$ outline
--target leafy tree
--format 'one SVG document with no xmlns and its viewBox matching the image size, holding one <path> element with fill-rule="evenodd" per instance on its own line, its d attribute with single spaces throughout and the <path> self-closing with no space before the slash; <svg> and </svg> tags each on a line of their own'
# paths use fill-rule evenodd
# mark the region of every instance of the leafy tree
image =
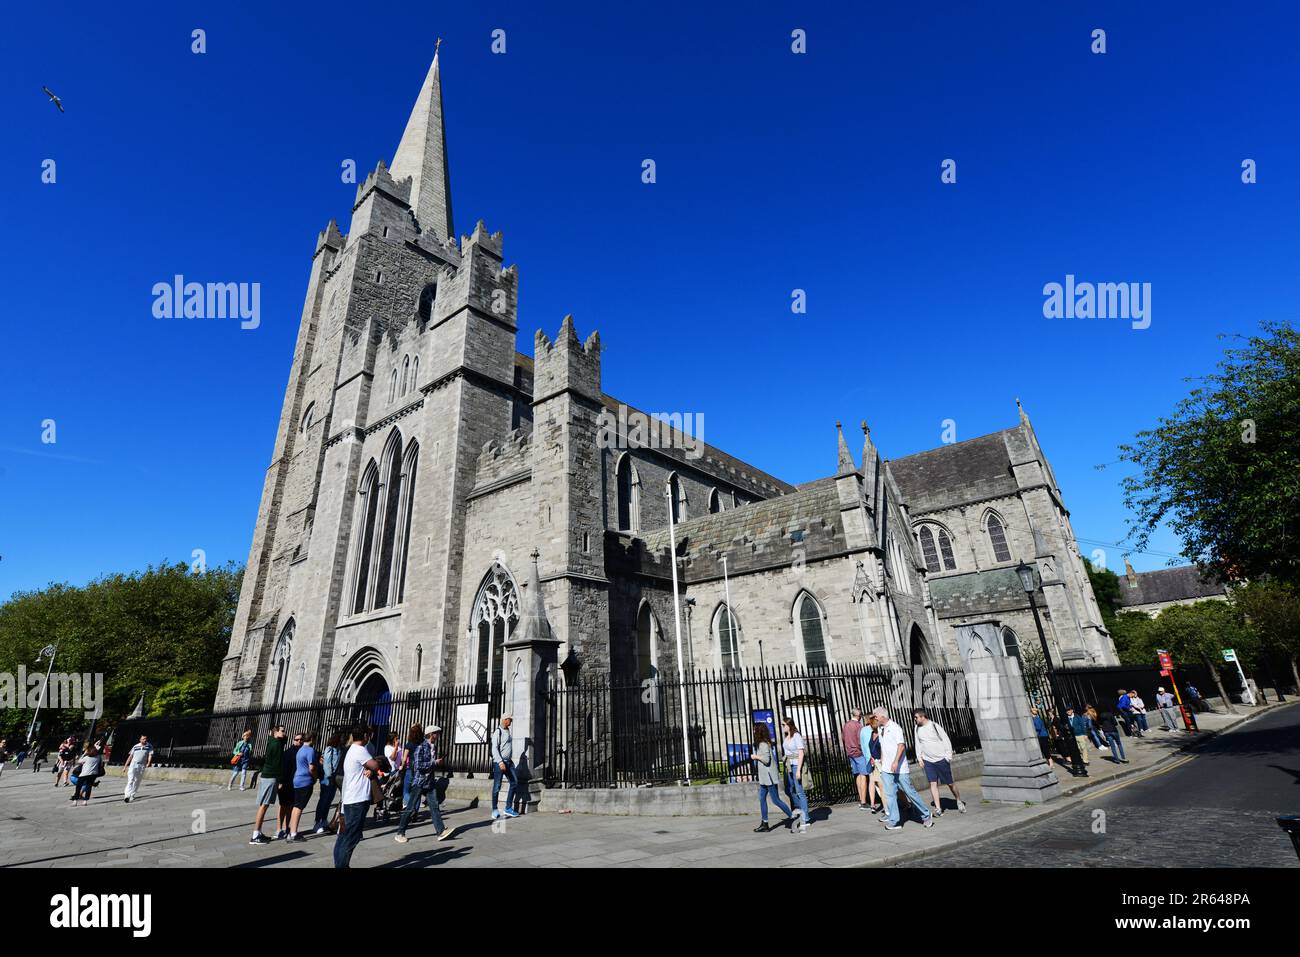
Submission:
<svg viewBox="0 0 1300 957">
<path fill-rule="evenodd" d="M 1284 583 L 1300 584 L 1300 331 L 1290 324 L 1264 323 L 1260 334 L 1249 338 L 1242 347 L 1228 350 L 1215 373 L 1198 380 L 1200 384 L 1152 429 L 1138 433 L 1133 444 L 1120 446 L 1121 460 L 1137 466 L 1137 473 L 1122 480 L 1126 505 L 1133 513 L 1129 534 L 1137 548 L 1143 548 L 1154 531 L 1164 522 L 1183 540 L 1183 555 L 1227 583 L 1270 576 Z"/>
<path fill-rule="evenodd" d="M 1236 714 L 1218 666 L 1222 660 L 1221 649 L 1233 647 L 1247 659 L 1257 652 L 1257 638 L 1247 626 L 1239 610 L 1227 601 L 1207 600 L 1187 605 L 1174 605 L 1164 609 L 1154 621 L 1153 635 L 1159 647 L 1169 650 L 1177 661 L 1198 660 L 1208 668 L 1228 711 Z"/>
<path fill-rule="evenodd" d="M 1127 665 L 1152 665 L 1156 660 L 1156 652 L 1161 646 L 1154 619 L 1142 612 L 1125 611 L 1117 613 L 1108 624 L 1120 662 Z"/>
<path fill-rule="evenodd" d="M 147 698 L 171 680 L 185 676 L 217 676 L 229 642 L 242 574 L 233 564 L 194 575 L 187 564 L 151 566 L 142 572 L 108 575 L 81 587 L 55 583 L 42 590 L 16 593 L 0 607 L 0 672 L 16 673 L 20 664 L 37 671 L 36 657 L 45 645 L 57 644 L 56 671 L 67 673 L 104 675 L 103 713 L 110 721 L 129 712 L 143 691 Z M 45 727 L 76 727 L 85 720 L 80 711 L 57 713 L 42 709 L 41 723 Z M 0 713 L 0 729 L 25 730 L 33 712 L 23 707 Z"/>
<path fill-rule="evenodd" d="M 158 689 L 148 710 L 148 717 L 167 717 L 176 715 L 201 714 L 210 710 L 217 690 L 219 676 L 215 674 L 181 676 L 166 683 Z"/>
<path fill-rule="evenodd" d="M 1300 689 L 1300 672 L 1297 668 L 1297 659 L 1300 655 L 1300 591 L 1293 587 L 1269 580 L 1256 581 L 1232 590 L 1231 599 L 1259 638 L 1261 650 L 1270 656 L 1283 657 L 1290 664 L 1293 682 Z"/>
<path fill-rule="evenodd" d="M 1118 575 L 1107 568 L 1096 566 L 1087 558 L 1080 555 L 1102 615 L 1103 621 L 1109 631 L 1112 621 L 1121 605 L 1121 588 Z"/>
</svg>

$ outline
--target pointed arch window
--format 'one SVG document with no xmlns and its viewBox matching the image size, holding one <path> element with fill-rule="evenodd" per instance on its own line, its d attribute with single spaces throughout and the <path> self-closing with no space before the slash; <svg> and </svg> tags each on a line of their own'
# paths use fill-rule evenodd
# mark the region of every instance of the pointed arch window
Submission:
<svg viewBox="0 0 1300 957">
<path fill-rule="evenodd" d="M 302 418 L 301 429 L 302 434 L 306 434 L 314 423 L 314 409 L 315 403 L 313 402 L 308 404 Z"/>
<path fill-rule="evenodd" d="M 1021 656 L 1020 648 L 1017 635 L 1010 627 L 1003 627 L 1001 633 L 1004 649 L 1007 656 L 1020 660 Z"/>
<path fill-rule="evenodd" d="M 358 510 L 360 517 L 357 552 L 355 560 L 353 614 L 361 612 L 367 607 L 367 597 L 369 589 L 371 557 L 375 538 L 374 533 L 380 495 L 379 470 L 373 458 L 364 471 L 359 493 Z"/>
<path fill-rule="evenodd" d="M 1007 562 L 1011 560 L 1011 553 L 1007 541 L 1003 524 L 996 514 L 990 513 L 986 522 L 986 527 L 995 561 L 1000 562 Z"/>
<path fill-rule="evenodd" d="M 481 696 L 502 688 L 504 661 L 504 646 L 518 622 L 518 593 L 513 579 L 501 563 L 494 563 L 481 585 L 471 616 L 470 627 L 471 635 L 476 644 L 474 682 Z"/>
<path fill-rule="evenodd" d="M 939 547 L 945 570 L 956 570 L 956 563 L 951 541 L 950 537 L 945 530 L 940 529 L 937 536 Z"/>
<path fill-rule="evenodd" d="M 624 454 L 617 465 L 617 519 L 619 531 L 639 532 L 639 476 L 633 465 L 629 455 Z"/>
<path fill-rule="evenodd" d="M 813 597 L 805 591 L 800 599 L 798 605 L 798 619 L 804 662 L 809 669 L 824 669 L 828 665 L 821 609 Z"/>
<path fill-rule="evenodd" d="M 933 532 L 928 526 L 922 526 L 919 532 L 918 537 L 927 571 L 932 572 L 937 572 L 941 570 Z"/>
<path fill-rule="evenodd" d="M 419 297 L 417 308 L 417 317 L 421 322 L 426 322 L 431 318 L 432 310 L 436 294 L 436 283 L 429 283 L 423 289 Z"/>
<path fill-rule="evenodd" d="M 398 370 L 395 366 L 391 371 L 388 398 L 388 402 L 393 402 L 397 396 L 398 374 Z"/>
<path fill-rule="evenodd" d="M 685 489 L 675 471 L 669 478 L 669 491 L 673 523 L 679 523 L 686 520 L 686 507 L 687 503 Z"/>
<path fill-rule="evenodd" d="M 733 610 L 724 603 L 719 606 L 714 619 L 714 632 L 718 636 L 721 668 L 724 673 L 739 672 L 742 666 L 739 643 L 741 634 L 740 624 Z M 737 682 L 725 682 L 723 694 L 723 711 L 726 716 L 742 715 L 746 712 L 743 686 Z"/>
<path fill-rule="evenodd" d="M 412 357 L 410 386 L 412 390 L 418 389 L 419 363 L 419 357 L 416 355 Z"/>
<path fill-rule="evenodd" d="M 403 396 L 407 393 L 409 385 L 410 365 L 410 355 L 404 357 L 401 377 L 399 395 Z"/>
<path fill-rule="evenodd" d="M 716 514 L 722 511 L 722 504 L 718 489 L 714 488 L 710 490 L 708 502 L 708 510 L 710 514 Z"/>
<path fill-rule="evenodd" d="M 414 504 L 414 483 L 419 445 L 413 441 L 404 453 L 401 433 L 394 429 L 386 443 L 379 464 L 372 459 L 363 474 L 357 507 L 357 536 L 352 613 L 356 614 L 370 609 L 387 607 L 403 601 L 412 512 Z"/>
<path fill-rule="evenodd" d="M 282 630 L 274 648 L 272 659 L 272 672 L 275 676 L 273 707 L 279 708 L 284 702 L 289 678 L 292 659 L 292 649 L 296 626 L 295 620 L 291 617 Z"/>
</svg>

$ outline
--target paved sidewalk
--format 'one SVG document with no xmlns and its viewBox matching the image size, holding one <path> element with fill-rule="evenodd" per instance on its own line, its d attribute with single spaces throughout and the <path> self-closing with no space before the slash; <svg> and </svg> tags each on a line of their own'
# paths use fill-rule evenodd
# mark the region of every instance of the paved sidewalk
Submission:
<svg viewBox="0 0 1300 957">
<path fill-rule="evenodd" d="M 395 824 L 369 826 L 353 858 L 353 867 L 488 867 L 513 866 L 612 867 L 798 867 L 883 865 L 902 862 L 1028 824 L 1078 804 L 1069 798 L 1035 806 L 983 803 L 977 780 L 959 786 L 969 807 L 964 815 L 950 808 L 930 830 L 913 821 L 894 833 L 883 831 L 878 818 L 852 804 L 814 810 L 814 825 L 805 835 L 782 830 L 756 835 L 757 813 L 744 817 L 618 817 L 540 812 L 493 827 L 485 808 L 451 800 L 443 807 L 447 822 L 459 829 L 454 839 L 436 843 L 427 822 L 410 829 L 408 845 L 394 843 Z M 88 808 L 69 803 L 70 788 L 53 789 L 51 773 L 9 768 L 0 776 L 0 866 L 63 867 L 331 867 L 334 837 L 311 837 L 300 845 L 247 846 L 255 803 L 254 792 L 228 792 L 221 786 L 145 779 L 137 800 L 128 805 L 121 800 L 123 778 L 104 778 Z M 1125 739 L 1132 764 L 1116 765 L 1093 752 L 1089 779 L 1073 779 L 1060 772 L 1067 791 L 1085 799 L 1091 788 L 1145 772 L 1193 742 L 1191 735 L 1153 730 L 1144 740 Z M 1201 729 L 1219 732 L 1269 708 L 1241 708 L 1239 716 L 1204 715 Z M 552 807 L 564 806 L 553 791 L 546 800 Z"/>
</svg>

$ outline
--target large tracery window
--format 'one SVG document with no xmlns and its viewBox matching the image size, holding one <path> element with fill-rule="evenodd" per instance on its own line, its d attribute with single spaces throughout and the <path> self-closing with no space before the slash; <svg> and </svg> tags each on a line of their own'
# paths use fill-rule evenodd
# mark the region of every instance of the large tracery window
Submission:
<svg viewBox="0 0 1300 957">
<path fill-rule="evenodd" d="M 481 694 L 490 690 L 498 690 L 503 686 L 504 646 L 518 622 L 518 592 L 508 571 L 498 563 L 494 563 L 480 588 L 470 620 L 470 629 L 477 646 L 475 650 L 475 683 Z"/>
<path fill-rule="evenodd" d="M 354 589 L 351 607 L 353 614 L 376 608 L 382 608 L 403 602 L 412 513 L 414 506 L 414 484 L 419 445 L 412 440 L 404 455 L 401 433 L 394 428 L 378 464 L 372 459 L 363 474 L 359 491 L 357 548 L 354 563 Z"/>
<path fill-rule="evenodd" d="M 275 646 L 272 658 L 272 672 L 275 676 L 275 688 L 273 706 L 278 708 L 284 701 L 287 688 L 292 660 L 292 648 L 296 627 L 295 621 L 291 618 L 282 630 Z"/>
</svg>

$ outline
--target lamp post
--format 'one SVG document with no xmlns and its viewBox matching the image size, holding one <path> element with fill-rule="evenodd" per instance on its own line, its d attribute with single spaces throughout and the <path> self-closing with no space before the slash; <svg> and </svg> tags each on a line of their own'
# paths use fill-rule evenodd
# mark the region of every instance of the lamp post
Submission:
<svg viewBox="0 0 1300 957">
<path fill-rule="evenodd" d="M 40 652 L 36 660 L 37 665 L 44 658 L 48 658 L 49 662 L 45 678 L 29 730 L 27 738 L 28 743 L 32 741 L 36 724 L 40 709 L 45 697 L 50 676 L 57 651 L 57 644 L 45 646 Z"/>
<path fill-rule="evenodd" d="M 1035 568 L 1022 561 L 1017 567 L 1016 571 L 1030 604 L 1044 657 L 1049 685 L 1056 711 L 1058 727 L 1063 733 L 1072 765 L 1071 772 L 1076 776 L 1087 776 L 1087 770 L 1083 764 L 1077 741 L 1071 728 L 1067 725 L 1062 728 L 1061 723 L 1066 721 L 1066 708 L 1060 690 L 1053 662 L 1034 596 L 1037 585 Z"/>
</svg>

